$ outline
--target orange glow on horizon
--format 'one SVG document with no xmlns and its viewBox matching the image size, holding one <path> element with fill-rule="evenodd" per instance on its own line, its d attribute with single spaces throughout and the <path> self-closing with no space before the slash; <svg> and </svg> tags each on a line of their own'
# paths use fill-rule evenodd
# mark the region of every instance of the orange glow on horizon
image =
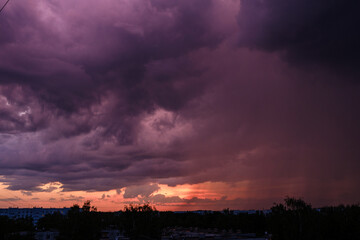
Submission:
<svg viewBox="0 0 360 240">
<path fill-rule="evenodd" d="M 47 208 L 52 207 L 58 208 L 69 207 L 75 204 L 82 205 L 84 201 L 88 200 L 92 201 L 92 205 L 96 206 L 99 211 L 115 211 L 122 210 L 125 205 L 145 203 L 147 199 L 144 199 L 144 202 L 139 201 L 140 197 L 125 199 L 123 194 L 126 188 L 121 189 L 120 195 L 114 190 L 100 192 L 89 192 L 81 191 L 63 192 L 61 183 L 49 183 L 41 186 L 42 191 L 35 192 L 23 191 L 12 191 L 7 189 L 7 185 L 0 183 L 0 207 L 4 208 L 11 207 L 29 208 L 34 207 L 43 207 Z M 216 183 L 210 182 L 198 184 L 186 184 L 173 187 L 162 184 L 159 185 L 160 189 L 149 196 L 149 203 L 153 205 L 159 210 L 189 210 L 201 207 L 201 205 L 191 201 L 192 199 L 211 200 L 215 201 L 225 197 L 232 199 L 238 197 L 235 193 L 239 193 L 239 186 L 234 186 L 238 191 L 232 190 L 230 195 L 225 193 L 230 193 L 228 184 L 219 182 Z M 168 198 L 177 197 L 183 202 L 167 203 L 160 203 L 152 202 L 150 198 L 158 195 L 162 195 Z"/>
<path fill-rule="evenodd" d="M 186 184 L 174 186 L 170 186 L 162 184 L 158 185 L 159 189 L 147 196 L 138 195 L 137 197 L 129 198 L 125 198 L 124 195 L 126 188 L 116 190 L 92 192 L 78 191 L 67 192 L 63 191 L 61 183 L 49 183 L 41 186 L 39 191 L 14 191 L 7 189 L 7 185 L 0 183 L 0 208 L 16 207 L 23 208 L 41 207 L 48 208 L 57 208 L 70 207 L 75 204 L 82 205 L 86 200 L 90 200 L 95 207 L 100 211 L 116 211 L 123 210 L 125 205 L 149 203 L 157 209 L 161 211 L 207 210 L 221 210 L 225 208 L 236 209 L 263 209 L 270 208 L 275 201 L 282 201 L 282 198 L 273 196 L 286 196 L 303 197 L 295 192 L 305 186 L 301 184 L 301 179 L 285 183 L 275 182 L 253 182 L 245 181 L 233 183 L 217 182 L 208 182 L 196 184 Z"/>
</svg>

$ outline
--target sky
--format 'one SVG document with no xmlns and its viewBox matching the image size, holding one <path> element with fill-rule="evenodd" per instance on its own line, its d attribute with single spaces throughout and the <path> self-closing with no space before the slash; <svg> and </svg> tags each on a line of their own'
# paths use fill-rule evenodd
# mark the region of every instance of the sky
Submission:
<svg viewBox="0 0 360 240">
<path fill-rule="evenodd" d="M 124 205 L 150 203 L 160 210 L 233 209 L 267 209 L 287 196 L 300 197 L 316 206 L 358 203 L 360 199 L 360 107 L 360 62 L 359 1 L 296 0 L 78 0 L 11 0 L 0 15 L 0 207 L 67 207 L 89 200 L 102 211 L 115 211 L 123 209 Z"/>
</svg>

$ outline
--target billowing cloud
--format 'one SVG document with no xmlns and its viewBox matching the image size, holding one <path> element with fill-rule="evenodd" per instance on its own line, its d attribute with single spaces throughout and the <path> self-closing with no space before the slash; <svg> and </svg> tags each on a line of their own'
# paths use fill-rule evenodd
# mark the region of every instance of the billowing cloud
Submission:
<svg viewBox="0 0 360 240">
<path fill-rule="evenodd" d="M 358 60 L 357 8 L 355 1 L 340 3 L 324 1 L 242 1 L 180 0 L 176 1 L 152 0 L 62 1 L 10 2 L 2 14 L 0 26 L 0 106 L 0 180 L 12 191 L 55 194 L 61 191 L 79 191 L 96 192 L 96 199 L 108 200 L 107 191 L 117 189 L 115 197 L 150 199 L 157 203 L 201 204 L 201 199 L 215 205 L 259 203 L 285 197 L 287 193 L 298 193 L 311 200 L 323 203 L 359 199 L 359 160 L 360 112 L 356 105 L 360 100 L 358 82 L 353 79 L 358 75 L 355 66 Z M 250 201 L 234 195 L 225 199 L 194 196 L 167 195 L 159 192 L 159 184 L 175 186 L 205 182 L 246 183 L 246 193 L 254 192 Z M 66 197 L 56 197 L 62 201 L 84 201 L 82 193 Z M 218 189 L 222 196 L 232 195 Z"/>
<path fill-rule="evenodd" d="M 39 185 L 61 180 L 66 190 L 99 190 L 125 186 L 139 180 L 118 180 L 109 185 L 110 179 L 119 174 L 107 169 L 124 170 L 141 160 L 160 161 L 167 158 L 166 153 L 156 153 L 146 147 L 150 144 L 160 144 L 145 139 L 148 133 L 161 136 L 166 130 L 175 131 L 169 139 L 161 138 L 170 145 L 181 128 L 177 128 L 178 114 L 173 112 L 183 107 L 200 93 L 204 87 L 204 83 L 195 80 L 202 70 L 194 68 L 187 54 L 200 48 L 215 48 L 222 40 L 221 28 L 213 26 L 215 7 L 211 1 L 178 1 L 171 4 L 165 4 L 161 1 L 123 1 L 107 1 L 100 4 L 95 1 L 81 1 L 74 5 L 69 1 L 56 2 L 40 1 L 35 4 L 28 2 L 12 3 L 4 14 L 1 31 L 8 36 L 1 41 L 1 55 L 8 60 L 0 63 L 0 102 L 0 123 L 3 163 L 6 182 L 12 190 L 21 189 L 35 190 Z M 91 175 L 97 178 L 98 184 L 89 183 L 84 185 L 83 178 Z M 157 110 L 168 112 L 168 116 L 157 116 Z M 67 172 L 66 179 L 58 179 L 61 171 Z M 75 14 L 86 10 L 88 14 Z M 93 169 L 97 174 L 89 174 Z M 33 181 L 28 180 L 37 174 Z M 194 27 L 188 28 L 189 22 Z M 65 162 L 71 165 L 66 167 Z"/>
<path fill-rule="evenodd" d="M 144 197 L 148 197 L 155 192 L 161 188 L 156 184 L 149 184 L 149 185 L 131 186 L 126 188 L 124 194 L 124 198 L 135 198 L 139 196 Z"/>
</svg>

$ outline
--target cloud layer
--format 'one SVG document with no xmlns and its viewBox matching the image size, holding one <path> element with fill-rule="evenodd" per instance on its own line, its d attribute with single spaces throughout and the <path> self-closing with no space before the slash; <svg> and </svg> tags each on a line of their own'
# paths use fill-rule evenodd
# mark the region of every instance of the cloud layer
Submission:
<svg viewBox="0 0 360 240">
<path fill-rule="evenodd" d="M 335 1 L 300 1 L 294 0 L 290 1 L 282 0 L 267 1 L 255 0 L 243 0 L 240 14 L 238 20 L 241 32 L 240 44 L 270 51 L 284 51 L 286 56 L 289 61 L 299 64 L 307 65 L 318 64 L 339 69 L 351 76 L 354 70 L 358 75 L 359 49 L 358 43 L 360 39 L 360 35 L 356 26 L 360 22 L 360 18 L 357 13 L 360 7 L 359 2 L 354 0 L 345 2 Z M 357 78 L 351 80 L 357 81 Z"/>
<path fill-rule="evenodd" d="M 356 170 L 360 168 L 358 147 L 360 132 L 360 112 L 356 106 L 360 99 L 356 65 L 359 59 L 357 1 L 339 3 L 324 1 L 259 1 L 255 0 L 231 1 L 188 0 L 170 1 L 155 0 L 143 1 L 132 0 L 78 1 L 32 1 L 11 2 L 0 17 L 0 170 L 1 180 L 12 190 L 22 190 L 24 195 L 30 196 L 32 192 L 52 191 L 59 188 L 57 184 L 43 188 L 44 184 L 59 183 L 65 191 L 104 191 L 125 188 L 124 198 L 151 197 L 156 201 L 186 202 L 188 198 L 152 194 L 160 183 L 171 186 L 209 182 L 250 182 L 248 187 L 256 189 L 258 199 L 281 198 L 288 192 L 295 192 L 319 201 L 353 201 L 360 197 L 354 190 L 359 187 L 360 180 Z M 233 200 L 222 200 L 225 205 Z M 279 189 L 271 188 L 273 182 Z"/>
</svg>

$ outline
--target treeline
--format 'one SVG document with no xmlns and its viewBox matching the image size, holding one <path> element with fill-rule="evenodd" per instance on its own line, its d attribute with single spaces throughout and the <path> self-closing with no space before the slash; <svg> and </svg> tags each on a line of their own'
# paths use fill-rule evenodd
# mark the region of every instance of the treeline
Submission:
<svg viewBox="0 0 360 240">
<path fill-rule="evenodd" d="M 360 239 L 360 205 L 342 205 L 335 207 L 326 207 L 315 209 L 309 204 L 300 199 L 286 198 L 284 204 L 277 204 L 271 208 L 272 211 L 267 218 L 267 227 L 273 235 L 273 239 L 286 240 L 284 239 L 300 240 L 304 239 L 329 240 L 351 240 Z"/>
<path fill-rule="evenodd" d="M 254 214 L 241 213 L 236 215 L 228 209 L 221 212 L 207 212 L 200 214 L 189 212 L 182 213 L 166 212 L 160 212 L 148 204 L 127 206 L 122 212 L 110 213 L 98 212 L 87 200 L 82 207 L 75 205 L 71 208 L 66 216 L 57 213 L 41 218 L 36 226 L 38 231 L 56 230 L 60 233 L 58 239 L 77 240 L 85 239 L 90 240 L 100 238 L 102 229 L 115 229 L 119 230 L 132 239 L 160 239 L 162 230 L 169 227 L 196 227 L 200 229 L 216 228 L 220 230 L 240 230 L 244 233 L 255 233 L 259 236 L 263 236 L 265 232 L 271 233 L 274 240 L 299 240 L 306 239 L 327 240 L 331 239 L 342 240 L 353 240 L 360 239 L 360 205 L 328 207 L 315 209 L 309 204 L 300 199 L 286 198 L 284 203 L 274 205 L 271 209 L 271 213 L 265 215 L 262 211 Z M 14 230 L 34 231 L 27 220 L 11 220 L 7 218 L 0 218 L 0 239 L 9 239 L 9 233 Z"/>
<path fill-rule="evenodd" d="M 35 230 L 32 219 L 29 218 L 11 219 L 6 216 L 0 216 L 0 240 L 30 240 L 34 239 L 34 235 L 33 234 Z"/>
</svg>

